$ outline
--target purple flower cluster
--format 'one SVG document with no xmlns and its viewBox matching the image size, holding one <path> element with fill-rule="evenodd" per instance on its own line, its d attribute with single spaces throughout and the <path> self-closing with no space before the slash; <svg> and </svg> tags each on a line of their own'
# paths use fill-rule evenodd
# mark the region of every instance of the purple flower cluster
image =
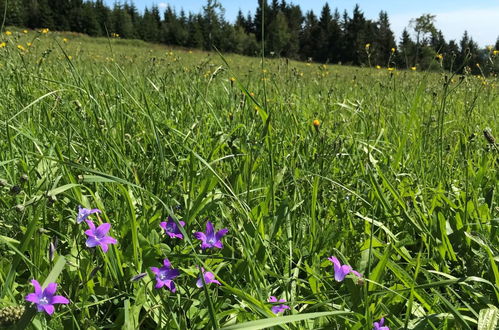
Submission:
<svg viewBox="0 0 499 330">
<path fill-rule="evenodd" d="M 117 240 L 107 234 L 111 229 L 111 224 L 107 223 L 103 223 L 96 227 L 93 221 L 88 219 L 91 214 L 101 213 L 100 209 L 89 209 L 79 206 L 76 221 L 78 224 L 84 221 L 88 224 L 89 229 L 84 232 L 87 235 L 86 246 L 90 248 L 100 246 L 103 252 L 107 253 L 109 244 L 117 244 Z M 57 283 L 50 283 L 43 291 L 38 281 L 34 280 L 31 281 L 36 292 L 28 294 L 24 299 L 37 305 L 38 312 L 44 311 L 51 316 L 54 312 L 54 304 L 69 304 L 69 300 L 63 296 L 55 295 L 57 288 Z M 164 287 L 174 293 L 177 291 L 174 281 L 180 274 L 180 270 L 173 268 L 168 258 L 164 258 L 162 267 L 150 267 L 151 272 L 154 273 L 156 282 L 155 288 L 160 289 Z M 217 248 L 222 250 L 223 246 L 222 239 L 228 232 L 228 228 L 224 228 L 216 231 L 214 225 L 209 221 L 206 222 L 206 232 L 195 232 L 194 237 L 200 241 L 202 250 Z M 348 274 L 353 274 L 360 279 L 362 279 L 362 275 L 347 264 L 342 265 L 338 258 L 332 256 L 327 259 L 334 265 L 334 279 L 339 282 L 343 281 Z M 172 238 L 177 238 L 182 240 L 184 236 L 181 231 L 181 227 L 185 227 L 185 222 L 172 220 L 174 219 L 169 216 L 166 221 L 159 223 L 165 234 Z M 201 267 L 200 270 L 200 276 L 196 282 L 196 287 L 201 288 L 205 285 L 214 284 L 221 285 L 212 272 L 207 271 Z M 272 304 L 271 310 L 274 314 L 278 314 L 292 308 L 286 304 L 286 299 L 279 299 L 275 296 L 270 296 L 268 302 Z M 373 330 L 389 330 L 389 327 L 384 325 L 385 319 L 381 318 L 379 322 L 373 322 Z M 131 281 L 138 281 L 148 274 L 142 273 L 132 277 Z"/>
<path fill-rule="evenodd" d="M 194 233 L 194 237 L 201 241 L 201 249 L 216 248 L 222 249 L 223 247 L 222 239 L 228 232 L 227 228 L 222 229 L 216 232 L 214 226 L 209 220 L 206 225 L 206 232 L 198 232 Z M 183 239 L 183 236 L 177 223 L 169 216 L 166 222 L 161 222 L 160 226 L 170 238 L 176 238 Z M 185 222 L 181 221 L 178 221 L 181 227 L 185 227 Z"/>
<path fill-rule="evenodd" d="M 168 259 L 164 259 L 164 266 L 160 268 L 155 267 L 151 267 L 151 271 L 156 275 L 156 289 L 165 286 L 172 292 L 176 291 L 175 285 L 173 279 L 180 275 L 179 270 L 171 268 L 171 264 Z M 208 221 L 206 225 L 206 233 L 202 232 L 197 232 L 193 235 L 198 239 L 202 241 L 201 248 L 204 250 L 208 248 L 223 248 L 223 244 L 221 240 L 228 231 L 228 229 L 222 229 L 215 233 L 214 227 L 212 223 Z M 184 227 L 186 222 L 181 221 L 175 222 L 172 217 L 169 216 L 166 222 L 161 222 L 160 226 L 169 237 L 182 239 L 184 238 L 179 226 Z M 207 284 L 214 283 L 220 285 L 221 283 L 216 279 L 214 274 L 201 268 L 202 277 L 199 277 L 196 283 L 196 287 L 200 288 Z"/>
</svg>

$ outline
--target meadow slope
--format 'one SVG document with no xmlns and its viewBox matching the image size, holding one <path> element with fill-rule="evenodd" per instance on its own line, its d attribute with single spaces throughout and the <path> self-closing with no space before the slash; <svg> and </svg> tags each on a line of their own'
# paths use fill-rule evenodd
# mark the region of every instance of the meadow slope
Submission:
<svg viewBox="0 0 499 330">
<path fill-rule="evenodd" d="M 11 30 L 0 37 L 0 114 L 0 326 L 8 326 L 23 313 L 20 322 L 34 328 L 67 329 L 133 328 L 154 329 L 259 328 L 310 329 L 369 329 L 382 317 L 391 329 L 494 329 L 499 318 L 499 197 L 499 146 L 493 135 L 499 136 L 499 78 L 355 67 L 255 58 L 185 50 L 118 39 L 94 39 L 77 34 Z M 30 280 L 59 283 L 57 293 L 69 299 L 69 304 L 59 304 L 51 317 L 24 300 L 33 290 Z M 78 205 L 103 211 L 88 216 L 94 223 L 110 223 L 109 234 L 117 240 L 105 254 L 101 246 L 88 247 L 87 223 L 77 223 Z M 221 248 L 202 249 L 194 233 L 204 231 L 208 220 L 217 230 L 228 228 Z M 166 257 L 180 275 L 174 279 L 176 291 L 155 287 L 156 279 L 151 267 L 160 267 Z M 333 257 L 357 270 L 340 281 L 328 257 Z M 186 223 L 179 232 L 183 238 L 170 238 L 160 226 L 170 216 L 174 224 Z M 202 266 L 221 282 L 195 286 Z M 289 308 L 275 316 L 269 296 L 285 299 Z"/>
</svg>

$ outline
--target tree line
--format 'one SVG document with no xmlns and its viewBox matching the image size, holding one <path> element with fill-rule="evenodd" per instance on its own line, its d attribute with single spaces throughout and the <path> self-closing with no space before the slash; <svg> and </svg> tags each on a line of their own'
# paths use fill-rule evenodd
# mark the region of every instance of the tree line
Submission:
<svg viewBox="0 0 499 330">
<path fill-rule="evenodd" d="M 346 11 L 340 13 L 338 9 L 332 10 L 326 2 L 318 16 L 312 11 L 303 12 L 299 6 L 282 0 L 260 0 L 254 14 L 244 15 L 240 10 L 233 24 L 225 19 L 223 6 L 216 0 L 207 0 L 200 13 L 177 11 L 170 7 L 162 9 L 155 5 L 146 8 L 141 13 L 132 2 L 116 2 L 112 8 L 105 5 L 103 0 L 88 1 L 80 0 L 0 0 L 0 13 L 5 13 L 3 25 L 79 32 L 94 36 L 117 36 L 191 48 L 210 50 L 214 47 L 224 52 L 232 52 L 251 56 L 260 55 L 263 49 L 267 56 L 283 57 L 320 62 L 406 68 L 440 68 L 460 72 L 467 69 L 474 73 L 497 70 L 497 60 L 495 68 L 490 56 L 498 53 L 499 37 L 493 47 L 481 49 L 466 31 L 459 42 L 454 40 L 446 41 L 442 32 L 435 27 L 435 16 L 426 14 L 410 21 L 397 43 L 390 25 L 388 14 L 382 10 L 376 20 L 367 19 L 357 4 L 351 14 Z"/>
</svg>

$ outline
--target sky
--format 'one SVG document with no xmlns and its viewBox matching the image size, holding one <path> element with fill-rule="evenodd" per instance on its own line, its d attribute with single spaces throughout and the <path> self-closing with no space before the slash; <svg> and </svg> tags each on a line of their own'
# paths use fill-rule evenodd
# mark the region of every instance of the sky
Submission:
<svg viewBox="0 0 499 330">
<path fill-rule="evenodd" d="M 381 10 L 387 11 L 390 19 L 392 29 L 395 33 L 398 40 L 404 28 L 408 26 L 409 20 L 425 13 L 436 14 L 436 27 L 442 31 L 447 41 L 454 39 L 458 41 L 466 30 L 481 47 L 494 44 L 499 36 L 499 0 L 411 0 L 328 0 L 287 0 L 287 2 L 300 5 L 303 12 L 313 10 L 319 16 L 322 7 L 327 1 L 332 9 L 337 8 L 342 12 L 346 9 L 350 14 L 357 2 L 367 18 L 376 19 Z M 198 14 L 207 0 L 128 0 L 134 2 L 139 10 L 154 4 L 164 9 L 168 5 L 179 10 L 183 8 L 186 12 L 192 11 Z M 240 8 L 246 16 L 248 10 L 254 14 L 258 0 L 219 0 L 225 10 L 225 18 L 233 22 Z M 115 0 L 106 0 L 107 4 L 112 4 Z"/>
</svg>

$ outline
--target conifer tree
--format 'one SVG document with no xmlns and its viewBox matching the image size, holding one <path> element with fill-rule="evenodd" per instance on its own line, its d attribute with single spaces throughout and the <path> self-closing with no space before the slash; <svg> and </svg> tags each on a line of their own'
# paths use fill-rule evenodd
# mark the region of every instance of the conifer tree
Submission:
<svg viewBox="0 0 499 330">
<path fill-rule="evenodd" d="M 392 64 L 388 62 L 391 57 L 394 61 L 393 55 L 394 56 L 396 51 L 396 45 L 393 32 L 390 27 L 388 15 L 384 10 L 379 13 L 377 36 L 376 34 L 375 50 L 376 54 L 375 59 L 376 63 L 382 65 L 391 66 Z"/>
</svg>

